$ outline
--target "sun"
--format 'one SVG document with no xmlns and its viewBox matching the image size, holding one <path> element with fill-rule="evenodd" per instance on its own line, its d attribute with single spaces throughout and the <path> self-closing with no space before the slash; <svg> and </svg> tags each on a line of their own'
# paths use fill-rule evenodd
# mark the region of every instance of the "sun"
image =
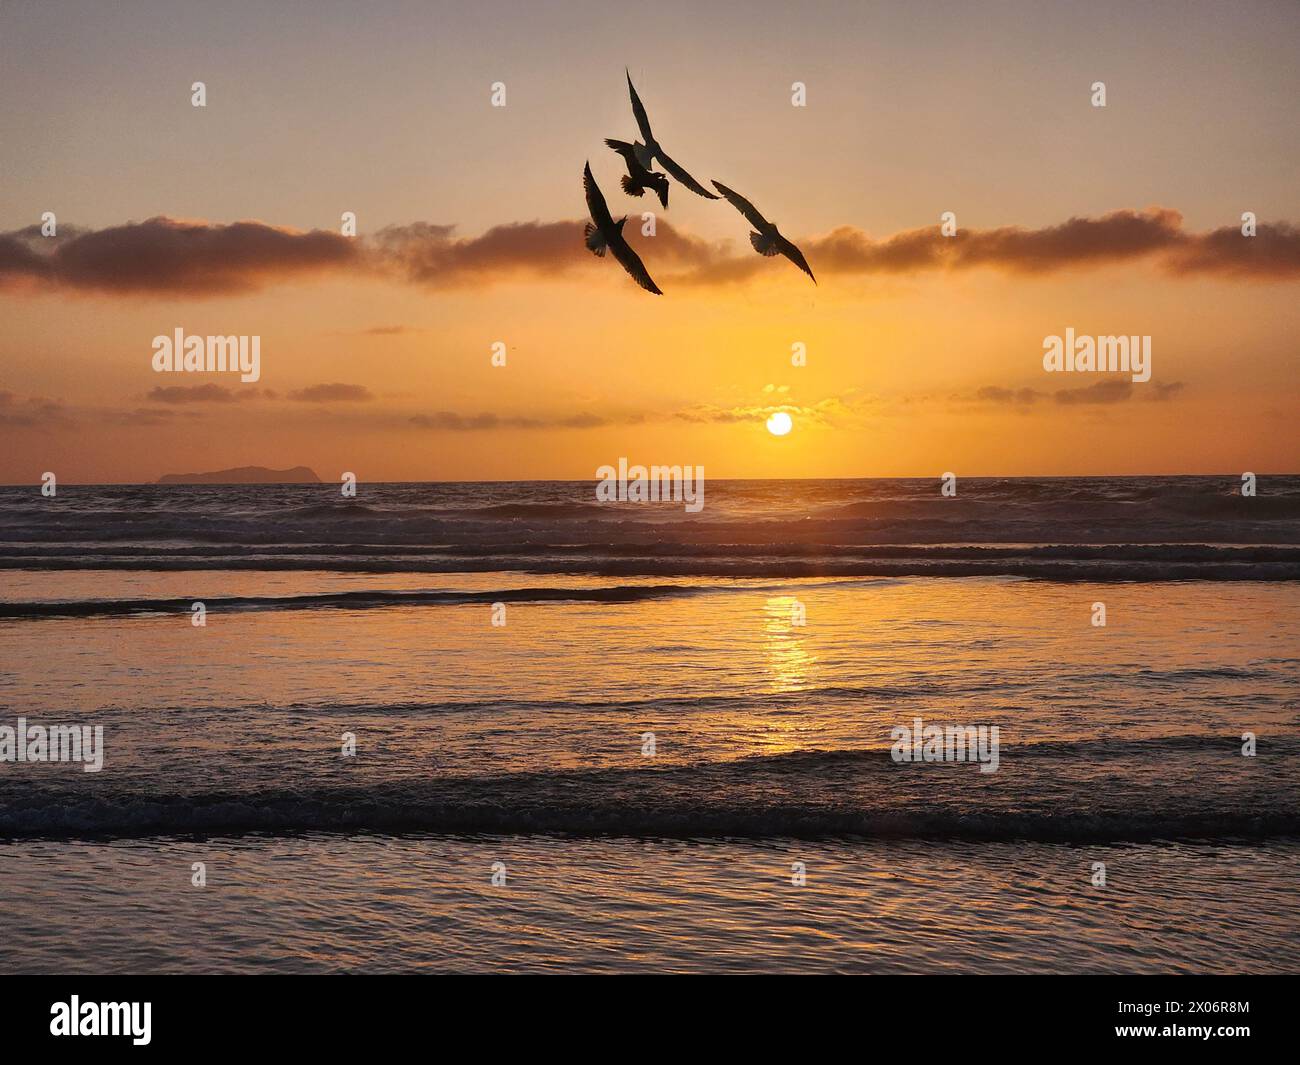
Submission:
<svg viewBox="0 0 1300 1065">
<path fill-rule="evenodd" d="M 766 426 L 769 432 L 775 436 L 785 436 L 793 429 L 793 420 L 786 411 L 776 411 L 767 419 Z"/>
</svg>

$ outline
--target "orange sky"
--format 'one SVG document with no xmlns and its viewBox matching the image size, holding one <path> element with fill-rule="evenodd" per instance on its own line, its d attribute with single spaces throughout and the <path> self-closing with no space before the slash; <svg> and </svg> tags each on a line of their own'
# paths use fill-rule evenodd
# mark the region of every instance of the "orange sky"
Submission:
<svg viewBox="0 0 1300 1065">
<path fill-rule="evenodd" d="M 1068 13 L 980 27 L 884 4 L 876 22 L 834 4 L 797 23 L 773 7 L 772 26 L 788 23 L 787 62 L 756 36 L 709 16 L 686 44 L 661 29 L 642 42 L 606 13 L 590 31 L 618 54 L 592 55 L 521 7 L 508 32 L 461 11 L 426 38 L 439 63 L 421 65 L 422 12 L 400 3 L 365 25 L 339 12 L 276 34 L 253 6 L 218 31 L 198 4 L 186 16 L 223 40 L 215 53 L 133 11 L 123 25 L 45 22 L 40 6 L 8 11 L 2 93 L 13 106 L 0 133 L 17 158 L 0 197 L 0 482 L 118 482 L 243 465 L 310 466 L 329 481 L 350 470 L 364 480 L 583 478 L 616 459 L 704 465 L 710 477 L 1255 472 L 1295 472 L 1300 446 L 1295 360 L 1300 326 L 1295 66 L 1300 14 L 1268 3 L 1229 25 L 1203 9 L 1158 33 L 1162 5 L 1097 26 Z M 754 256 L 737 212 L 675 186 L 654 238 L 633 237 L 665 296 L 645 294 L 614 263 L 583 252 L 581 167 L 588 158 L 616 216 L 652 208 L 618 192 L 618 160 L 600 141 L 635 134 L 622 72 L 628 61 L 663 145 L 689 170 L 742 191 L 806 251 L 817 287 L 784 259 Z M 1152 381 L 1093 390 L 1106 375 L 1044 373 L 1043 338 L 1070 328 L 1080 334 L 1152 336 Z M 151 339 L 175 331 L 261 336 L 262 380 L 153 372 Z M 763 425 L 774 408 L 791 411 L 795 431 L 778 440 Z M 209 107 L 190 107 L 190 82 L 207 76 Z M 59 216 L 56 239 L 31 231 L 46 210 Z M 1089 85 L 1108 78 L 1108 107 L 1091 107 Z M 358 236 L 339 236 L 341 211 L 358 212 Z M 791 107 L 788 86 L 807 81 L 809 107 Z M 489 107 L 490 83 L 507 82 L 507 108 Z M 938 235 L 940 213 L 956 212 L 958 238 Z M 1258 236 L 1240 235 L 1241 211 L 1258 212 Z M 1065 55 L 1050 46 L 1066 27 L 1077 44 Z M 548 56 L 530 45 L 541 35 L 563 42 Z M 493 342 L 507 344 L 507 366 L 490 365 Z M 806 344 L 807 366 L 790 365 L 794 343 Z"/>
</svg>

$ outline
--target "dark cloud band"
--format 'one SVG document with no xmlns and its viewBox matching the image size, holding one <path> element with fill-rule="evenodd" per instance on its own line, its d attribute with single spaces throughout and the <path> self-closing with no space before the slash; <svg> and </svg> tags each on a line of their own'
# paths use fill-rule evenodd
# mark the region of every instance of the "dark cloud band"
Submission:
<svg viewBox="0 0 1300 1065">
<path fill-rule="evenodd" d="M 454 227 L 424 223 L 385 228 L 370 238 L 351 238 L 321 230 L 297 231 L 249 221 L 226 225 L 156 218 L 98 230 L 69 230 L 57 238 L 43 238 L 35 227 L 0 235 L 0 286 L 144 295 L 216 296 L 257 290 L 277 282 L 330 272 L 355 276 L 386 277 L 433 288 L 479 287 L 521 277 L 552 280 L 588 274 L 597 264 L 584 252 L 581 221 L 515 223 L 497 226 L 476 237 L 456 237 Z M 936 224 L 876 240 L 850 225 L 799 243 L 822 275 L 851 277 L 990 268 L 1023 275 L 1043 275 L 1075 269 L 1147 261 L 1171 275 L 1286 281 L 1300 279 L 1300 229 L 1288 223 L 1262 224 L 1249 238 L 1232 226 L 1203 233 L 1186 232 L 1178 211 L 1157 207 L 1141 211 L 1123 210 L 1042 228 L 1006 227 L 961 230 L 945 238 Z M 759 276 L 767 264 L 729 242 L 711 242 L 681 232 L 661 218 L 653 239 L 628 230 L 643 255 L 653 257 L 663 276 L 685 286 L 718 286 Z"/>
</svg>

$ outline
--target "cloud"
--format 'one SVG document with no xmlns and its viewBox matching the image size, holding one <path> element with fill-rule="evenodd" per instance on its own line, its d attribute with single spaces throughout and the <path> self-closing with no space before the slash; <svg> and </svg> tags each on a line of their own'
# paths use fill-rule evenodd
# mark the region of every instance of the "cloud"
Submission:
<svg viewBox="0 0 1300 1065">
<path fill-rule="evenodd" d="M 276 399 L 279 395 L 274 390 L 236 386 L 228 387 L 212 383 L 190 386 L 157 386 L 145 396 L 151 402 L 175 405 L 182 404 L 230 403 L 255 399 Z M 369 401 L 376 397 L 363 385 L 339 383 L 322 383 L 287 392 L 286 399 L 312 403 Z"/>
<path fill-rule="evenodd" d="M 437 288 L 490 283 L 521 275 L 549 279 L 593 266 L 596 261 L 584 246 L 584 220 L 513 223 L 495 226 L 476 238 L 456 237 L 454 226 L 419 223 L 384 228 L 373 238 L 374 263 L 414 283 Z M 652 255 L 658 267 L 700 269 L 717 267 L 728 255 L 728 244 L 714 244 L 680 232 L 665 220 L 658 220 L 654 238 L 640 237 L 638 228 L 628 231 L 629 239 L 647 259 Z"/>
<path fill-rule="evenodd" d="M 979 389 L 975 395 L 977 400 L 988 403 L 999 404 L 1011 404 L 1023 406 L 1033 404 L 1043 397 L 1043 393 L 1027 387 L 1016 389 L 1007 388 L 999 386 L 986 386 Z"/>
<path fill-rule="evenodd" d="M 1119 210 L 1098 218 L 1072 218 L 1061 224 L 1034 230 L 1013 226 L 982 230 L 960 230 L 952 239 L 953 268 L 963 268 L 989 265 L 1014 272 L 1039 273 L 1065 268 L 1126 261 L 1168 248 L 1182 239 L 1180 212 L 1155 206 L 1144 211 Z"/>
<path fill-rule="evenodd" d="M 44 397 L 35 396 L 21 397 L 10 391 L 0 391 L 0 425 L 12 428 L 33 428 L 61 424 L 67 421 L 66 409 L 61 402 Z"/>
<path fill-rule="evenodd" d="M 1100 405 L 1113 404 L 1139 398 L 1149 401 L 1167 401 L 1184 391 L 1184 382 L 1159 383 L 1154 381 L 1136 386 L 1129 379 L 1107 378 L 1086 386 L 1060 389 L 1053 393 L 1047 393 L 1027 387 L 1014 388 L 992 385 L 981 387 L 972 395 L 975 402 L 1026 409 L 1044 399 L 1050 398 L 1063 405 Z"/>
<path fill-rule="evenodd" d="M 1062 224 L 1036 229 L 1013 226 L 984 229 L 965 229 L 948 239 L 934 226 L 904 232 L 875 242 L 853 227 L 843 227 L 804 245 L 805 254 L 826 274 L 914 273 L 924 270 L 960 270 L 989 267 L 1020 274 L 1041 274 L 1150 259 L 1166 271 L 1179 276 L 1201 273 L 1229 277 L 1300 278 L 1300 230 L 1286 222 L 1259 226 L 1256 237 L 1244 237 L 1238 228 L 1227 227 L 1202 234 L 1186 233 L 1179 211 L 1154 206 L 1142 211 L 1118 210 L 1096 218 L 1072 218 Z"/>
<path fill-rule="evenodd" d="M 1238 278 L 1289 279 L 1300 277 L 1300 229 L 1286 221 L 1273 224 L 1259 225 L 1255 237 L 1244 237 L 1238 227 L 1228 226 L 1197 236 L 1190 236 L 1174 249 L 1166 264 L 1168 269 L 1178 275 L 1208 274 Z"/>
<path fill-rule="evenodd" d="M 459 432 L 467 432 L 502 429 L 546 430 L 565 429 L 587 429 L 641 424 L 650 421 L 682 421 L 695 424 L 763 423 L 775 411 L 785 411 L 798 421 L 828 424 L 858 412 L 851 398 L 830 397 L 809 405 L 786 404 L 725 407 L 706 404 L 698 404 L 673 411 L 626 411 L 602 415 L 588 413 L 529 415 L 501 415 L 489 412 L 471 414 L 443 411 L 414 415 L 409 420 L 411 424 L 424 429 Z"/>
<path fill-rule="evenodd" d="M 348 238 L 325 230 L 301 231 L 250 221 L 222 224 L 159 218 L 94 231 L 66 227 L 58 238 L 42 238 L 36 226 L 0 235 L 0 286 L 149 295 L 213 296 L 258 290 L 272 284 L 337 271 L 353 277 L 392 279 L 430 288 L 480 287 L 512 279 L 582 279 L 611 266 L 592 257 L 583 246 L 584 220 L 516 222 L 494 226 L 479 236 L 459 237 L 454 226 L 424 222 L 388 227 L 368 238 Z M 1203 233 L 1186 232 L 1179 211 L 1158 206 L 1140 210 L 1127 209 L 1039 228 L 1013 226 L 962 230 L 945 238 L 936 224 L 876 239 L 848 224 L 822 236 L 797 239 L 821 278 L 993 269 L 1020 275 L 1044 275 L 1077 269 L 1148 262 L 1174 277 L 1211 276 L 1243 280 L 1300 280 L 1300 228 L 1285 222 L 1258 225 L 1256 236 L 1246 237 L 1232 225 Z M 654 277 L 682 286 L 721 286 L 778 274 L 742 240 L 711 242 L 680 230 L 661 218 L 654 237 L 643 237 L 634 221 L 626 231 Z M 409 330 L 401 325 L 365 329 L 367 335 L 398 335 Z"/>
<path fill-rule="evenodd" d="M 54 426 L 83 428 L 103 426 L 137 428 L 176 425 L 177 419 L 203 417 L 202 413 L 158 407 L 67 406 L 59 402 L 40 397 L 32 397 L 22 400 L 12 394 L 0 393 L 0 425 L 24 429 Z"/>
<path fill-rule="evenodd" d="M 586 429 L 603 427 L 614 424 L 634 424 L 644 420 L 644 415 L 635 414 L 619 419 L 586 413 L 546 416 L 499 415 L 489 412 L 465 415 L 450 411 L 439 411 L 431 413 L 413 415 L 409 423 L 419 428 L 444 431 L 467 432 L 502 429 Z"/>
<path fill-rule="evenodd" d="M 1041 274 L 1150 259 L 1175 277 L 1195 274 L 1282 279 L 1300 278 L 1300 230 L 1286 222 L 1259 226 L 1256 237 L 1245 237 L 1233 226 L 1201 234 L 1185 232 L 1180 212 L 1159 206 L 1141 210 L 1121 209 L 1095 218 L 1072 218 L 1058 225 L 1034 229 L 1016 226 L 959 230 L 955 237 L 943 237 L 937 225 L 902 232 L 875 241 L 857 227 L 844 225 L 823 236 L 798 241 L 821 274 L 848 276 L 991 268 L 1019 274 Z M 546 223 L 534 222 L 495 226 L 479 237 L 459 238 L 453 226 L 422 223 L 382 230 L 374 240 L 372 264 L 420 285 L 439 286 L 484 284 L 522 274 L 550 278 L 599 265 L 583 248 L 583 220 Z M 745 281 L 767 268 L 763 259 L 730 242 L 710 242 L 683 232 L 661 218 L 654 238 L 641 237 L 639 227 L 629 227 L 628 235 L 653 273 L 689 285 L 716 285 Z"/>
<path fill-rule="evenodd" d="M 1127 379 L 1107 379 L 1085 387 L 1059 390 L 1053 395 L 1057 403 L 1068 405 L 1095 404 L 1112 404 L 1126 401 L 1133 395 L 1133 383 Z"/>
<path fill-rule="evenodd" d="M 828 397 L 810 404 L 739 405 L 731 407 L 724 407 L 708 404 L 699 404 L 676 412 L 671 416 L 678 420 L 699 424 L 763 423 L 775 412 L 785 412 L 798 422 L 814 422 L 822 424 L 834 424 L 861 414 L 865 408 L 863 398 L 851 391 L 839 397 Z"/>
<path fill-rule="evenodd" d="M 373 393 L 366 387 L 358 384 L 336 383 L 323 383 L 288 392 L 288 398 L 296 401 L 317 403 L 336 402 L 364 402 L 374 399 Z"/>
<path fill-rule="evenodd" d="M 1153 382 L 1149 391 L 1144 392 L 1145 397 L 1152 401 L 1167 401 L 1184 390 L 1185 385 L 1182 381 L 1166 383 Z"/>
<path fill-rule="evenodd" d="M 37 253 L 30 245 L 32 233 L 30 228 L 0 235 L 0 283 L 10 283 L 23 280 L 34 281 L 49 281 L 52 277 L 49 257 Z"/>
<path fill-rule="evenodd" d="M 245 392 L 211 383 L 193 386 L 159 386 L 152 389 L 146 397 L 149 401 L 170 404 L 207 403 L 224 403 L 233 402 L 241 398 L 252 398 L 258 391 Z"/>
<path fill-rule="evenodd" d="M 129 223 L 92 231 L 75 229 L 58 238 L 42 238 L 34 227 L 0 236 L 0 284 L 31 283 L 66 289 L 125 294 L 154 294 L 207 296 L 252 291 L 270 283 L 357 265 L 361 256 L 354 242 L 338 234 L 317 230 L 304 232 L 247 220 L 226 225 L 158 217 L 139 223 Z"/>
</svg>

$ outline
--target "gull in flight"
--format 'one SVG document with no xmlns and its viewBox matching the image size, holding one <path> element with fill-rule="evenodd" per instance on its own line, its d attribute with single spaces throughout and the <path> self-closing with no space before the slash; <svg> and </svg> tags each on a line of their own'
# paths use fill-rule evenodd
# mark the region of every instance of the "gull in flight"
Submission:
<svg viewBox="0 0 1300 1065">
<path fill-rule="evenodd" d="M 665 174 L 649 170 L 637 158 L 634 144 L 614 139 L 606 139 L 605 143 L 624 159 L 629 173 L 621 179 L 621 186 L 628 195 L 641 197 L 646 189 L 653 189 L 658 196 L 664 208 L 668 208 L 669 183 Z"/>
<path fill-rule="evenodd" d="M 816 282 L 815 277 L 801 251 L 779 232 L 776 225 L 766 220 L 748 200 L 715 180 L 712 183 L 729 203 L 737 209 L 757 231 L 750 233 L 750 241 L 755 251 L 764 256 L 784 255 Z"/>
<path fill-rule="evenodd" d="M 595 181 L 588 161 L 584 170 L 584 186 L 587 204 L 592 220 L 585 226 L 585 245 L 597 257 L 603 257 L 607 249 L 612 251 L 614 257 L 641 287 L 655 294 L 663 294 L 650 277 L 642 261 L 628 244 L 622 233 L 627 216 L 614 223 L 602 193 Z"/>
<path fill-rule="evenodd" d="M 658 161 L 669 174 L 686 187 L 700 196 L 711 199 L 719 198 L 705 188 L 665 153 L 653 136 L 645 109 L 632 83 L 628 71 L 627 78 L 633 110 L 644 142 L 636 142 L 633 147 L 636 158 L 643 169 L 650 171 L 653 162 Z"/>
</svg>

